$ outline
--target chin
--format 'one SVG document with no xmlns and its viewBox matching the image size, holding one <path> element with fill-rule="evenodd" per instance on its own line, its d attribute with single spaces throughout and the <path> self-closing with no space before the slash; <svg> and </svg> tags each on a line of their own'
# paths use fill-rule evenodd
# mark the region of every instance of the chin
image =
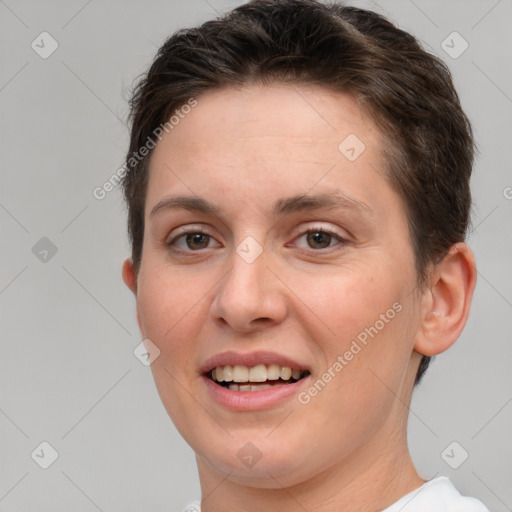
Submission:
<svg viewBox="0 0 512 512">
<path fill-rule="evenodd" d="M 207 465 L 215 472 L 225 477 L 229 474 L 229 480 L 245 485 L 260 488 L 273 488 L 278 489 L 299 484 L 311 477 L 311 470 L 315 471 L 315 465 L 313 461 L 318 458 L 311 443 L 303 441 L 298 443 L 290 443 L 288 436 L 264 433 L 260 432 L 258 436 L 236 436 L 216 440 L 212 439 L 205 445 L 203 440 L 197 448 L 190 444 L 196 452 L 199 466 L 203 463 Z M 308 451 L 304 449 L 306 444 Z"/>
</svg>

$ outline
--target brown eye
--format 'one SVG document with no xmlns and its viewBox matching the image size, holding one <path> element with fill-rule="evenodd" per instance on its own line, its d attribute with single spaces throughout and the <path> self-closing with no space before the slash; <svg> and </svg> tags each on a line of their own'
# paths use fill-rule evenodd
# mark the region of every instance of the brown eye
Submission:
<svg viewBox="0 0 512 512">
<path fill-rule="evenodd" d="M 308 230 L 303 231 L 300 236 L 295 239 L 294 244 L 299 248 L 311 251 L 312 250 L 320 254 L 342 249 L 349 243 L 348 240 L 339 235 L 337 232 L 325 229 L 322 227 L 313 227 Z"/>
<path fill-rule="evenodd" d="M 322 231 L 311 231 L 307 233 L 307 239 L 308 245 L 312 248 L 320 249 L 324 248 L 329 247 L 333 236 L 329 233 Z"/>
<path fill-rule="evenodd" d="M 175 248 L 179 251 L 184 252 L 192 252 L 199 251 L 203 249 L 211 248 L 211 242 L 215 242 L 215 239 L 210 235 L 206 233 L 189 231 L 175 237 L 166 244 L 171 248 Z"/>
<path fill-rule="evenodd" d="M 202 233 L 190 233 L 186 235 L 186 243 L 188 248 L 193 249 L 203 249 L 207 247 L 209 243 L 209 239 L 210 239 L 209 235 Z"/>
</svg>

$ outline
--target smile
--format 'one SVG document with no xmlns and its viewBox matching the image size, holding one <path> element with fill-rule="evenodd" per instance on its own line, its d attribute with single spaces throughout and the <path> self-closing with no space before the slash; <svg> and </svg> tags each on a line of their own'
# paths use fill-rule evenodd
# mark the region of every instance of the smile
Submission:
<svg viewBox="0 0 512 512">
<path fill-rule="evenodd" d="M 284 366 L 276 364 L 259 364 L 254 366 L 234 365 L 217 366 L 210 371 L 208 375 L 210 379 L 219 385 L 231 391 L 260 391 L 297 382 L 309 374 L 308 370 L 294 369 L 288 366 Z"/>
</svg>

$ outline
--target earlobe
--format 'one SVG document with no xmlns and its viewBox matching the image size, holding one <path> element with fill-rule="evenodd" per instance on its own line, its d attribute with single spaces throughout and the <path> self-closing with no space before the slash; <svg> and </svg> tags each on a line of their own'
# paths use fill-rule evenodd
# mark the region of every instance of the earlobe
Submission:
<svg viewBox="0 0 512 512">
<path fill-rule="evenodd" d="M 452 246 L 446 256 L 436 266 L 432 273 L 430 287 L 425 293 L 425 306 L 422 311 L 421 326 L 414 348 L 418 352 L 423 355 L 432 356 L 443 352 L 453 345 L 464 328 L 469 314 L 471 302 L 476 282 L 476 268 L 472 250 L 464 243 L 457 243 Z"/>
<path fill-rule="evenodd" d="M 126 259 L 123 264 L 122 269 L 122 274 L 123 280 L 127 287 L 136 295 L 137 293 L 137 280 L 134 269 L 133 263 L 131 259 Z"/>
</svg>

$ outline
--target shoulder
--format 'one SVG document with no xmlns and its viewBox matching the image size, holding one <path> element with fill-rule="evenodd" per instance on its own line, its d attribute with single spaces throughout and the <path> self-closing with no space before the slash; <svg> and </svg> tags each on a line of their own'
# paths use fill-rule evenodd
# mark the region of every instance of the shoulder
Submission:
<svg viewBox="0 0 512 512">
<path fill-rule="evenodd" d="M 490 512 L 483 503 L 474 498 L 461 495 L 448 478 L 443 476 L 430 480 L 414 491 L 406 495 L 382 512 L 478 512 Z"/>
</svg>

